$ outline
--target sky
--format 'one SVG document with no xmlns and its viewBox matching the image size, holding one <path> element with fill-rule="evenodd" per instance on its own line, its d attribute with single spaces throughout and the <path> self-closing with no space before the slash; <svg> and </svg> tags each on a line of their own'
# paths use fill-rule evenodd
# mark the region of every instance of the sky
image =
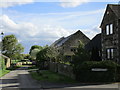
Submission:
<svg viewBox="0 0 120 90">
<path fill-rule="evenodd" d="M 24 53 L 29 53 L 29 51 L 32 45 L 39 45 L 41 46 L 50 45 L 56 40 L 64 36 L 65 37 L 66 37 L 74 33 L 78 30 L 81 30 L 85 35 L 91 39 L 97 34 L 101 32 L 99 27 L 101 23 L 107 4 L 118 4 L 119 0 L 72 0 L 3 0 L 1 1 L 0 2 L 0 32 L 4 32 L 4 35 L 7 35 L 14 34 L 17 38 L 20 44 L 21 43 L 25 48 Z"/>
</svg>

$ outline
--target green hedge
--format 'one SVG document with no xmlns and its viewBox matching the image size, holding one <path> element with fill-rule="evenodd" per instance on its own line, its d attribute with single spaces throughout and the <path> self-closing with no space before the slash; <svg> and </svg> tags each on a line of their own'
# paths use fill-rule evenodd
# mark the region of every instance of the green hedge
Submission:
<svg viewBox="0 0 120 90">
<path fill-rule="evenodd" d="M 118 65 L 114 62 L 110 61 L 99 61 L 101 62 L 93 61 L 86 61 L 81 64 L 82 65 L 77 66 L 77 67 L 74 72 L 75 72 L 76 78 L 78 80 L 82 82 L 112 82 L 118 80 L 118 73 L 117 75 L 118 71 L 117 72 L 118 68 L 117 69 Z M 98 68 L 107 69 L 107 71 L 92 71 L 93 68 Z"/>
</svg>

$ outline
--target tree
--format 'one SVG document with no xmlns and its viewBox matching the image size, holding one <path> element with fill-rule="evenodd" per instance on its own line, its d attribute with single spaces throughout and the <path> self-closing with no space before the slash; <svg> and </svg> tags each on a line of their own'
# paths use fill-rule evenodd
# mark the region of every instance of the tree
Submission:
<svg viewBox="0 0 120 90">
<path fill-rule="evenodd" d="M 15 35 L 6 35 L 8 36 L 3 37 L 2 44 L 2 53 L 12 59 L 16 59 L 20 57 L 20 54 L 24 51 L 24 47 L 19 43 L 18 42 L 17 37 L 16 39 Z"/>
<path fill-rule="evenodd" d="M 22 54 L 23 58 L 26 59 L 30 59 L 30 55 L 28 54 Z"/>
<path fill-rule="evenodd" d="M 34 49 L 39 49 L 40 51 L 43 47 L 42 46 L 34 45 L 32 46 L 31 47 L 31 48 L 29 52 L 30 56 L 31 55 L 31 51 Z"/>
<path fill-rule="evenodd" d="M 58 54 L 57 50 L 56 49 L 52 47 L 46 46 L 45 48 L 44 46 L 44 50 L 43 48 L 37 55 L 37 59 L 36 57 L 37 63 L 37 67 L 42 68 L 44 68 L 44 63 L 47 62 L 51 61 L 56 62 Z"/>
<path fill-rule="evenodd" d="M 88 52 L 84 49 L 84 45 L 80 40 L 80 43 L 78 47 L 77 52 L 75 52 L 75 55 L 74 55 L 71 63 L 76 70 L 76 67 L 79 67 L 81 63 L 82 65 L 82 62 L 87 61 L 88 61 L 90 57 L 90 56 Z"/>
<path fill-rule="evenodd" d="M 37 53 L 41 50 L 37 48 L 36 48 L 32 50 L 31 53 L 31 58 L 32 60 L 36 60 L 36 57 Z"/>
</svg>

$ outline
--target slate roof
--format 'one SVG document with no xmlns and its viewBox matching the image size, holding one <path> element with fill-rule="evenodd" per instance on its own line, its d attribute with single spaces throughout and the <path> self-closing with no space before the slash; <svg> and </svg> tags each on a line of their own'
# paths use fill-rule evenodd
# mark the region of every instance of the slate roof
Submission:
<svg viewBox="0 0 120 90">
<path fill-rule="evenodd" d="M 63 37 L 54 42 L 51 46 L 60 46 L 64 44 L 66 42 L 74 35 L 78 34 L 79 33 L 83 35 L 84 35 L 84 37 L 88 38 L 89 40 L 89 38 L 83 34 L 79 29 L 78 31 L 73 34 L 71 34 L 71 35 L 67 37 Z"/>
<path fill-rule="evenodd" d="M 57 46 L 58 42 L 59 43 L 64 39 L 66 38 L 62 37 L 61 38 L 55 41 L 51 46 Z"/>
<path fill-rule="evenodd" d="M 119 19 L 120 19 L 120 4 L 108 4 L 108 5 L 112 10 Z"/>
<path fill-rule="evenodd" d="M 85 45 L 85 49 L 89 51 L 93 50 L 92 49 L 97 47 L 100 51 L 101 49 L 101 34 L 102 33 L 98 34 L 91 40 L 90 41 L 89 43 Z"/>
<path fill-rule="evenodd" d="M 108 4 L 105 12 L 104 15 L 103 19 L 100 26 L 101 27 L 103 23 L 104 19 L 105 16 L 109 6 L 110 9 L 111 7 L 111 9 L 119 20 L 120 18 L 120 4 Z"/>
</svg>

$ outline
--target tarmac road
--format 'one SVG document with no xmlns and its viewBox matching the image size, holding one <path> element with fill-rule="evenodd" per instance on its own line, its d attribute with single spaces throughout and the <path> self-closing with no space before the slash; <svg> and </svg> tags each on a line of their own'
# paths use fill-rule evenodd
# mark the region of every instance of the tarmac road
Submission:
<svg viewBox="0 0 120 90">
<path fill-rule="evenodd" d="M 48 90 L 46 89 L 53 90 L 57 90 L 55 89 L 59 90 L 63 89 L 64 90 L 75 90 L 73 89 L 82 90 L 120 90 L 118 87 L 120 87 L 120 84 L 116 83 L 112 84 L 105 84 L 101 85 L 97 84 L 86 84 L 82 83 L 74 84 L 63 84 L 55 83 L 43 82 L 39 82 L 33 79 L 30 75 L 27 69 L 28 66 L 24 67 L 22 67 L 16 70 L 12 71 L 4 76 L 0 79 L 0 88 L 3 90 L 41 90 L 45 89 Z"/>
</svg>

